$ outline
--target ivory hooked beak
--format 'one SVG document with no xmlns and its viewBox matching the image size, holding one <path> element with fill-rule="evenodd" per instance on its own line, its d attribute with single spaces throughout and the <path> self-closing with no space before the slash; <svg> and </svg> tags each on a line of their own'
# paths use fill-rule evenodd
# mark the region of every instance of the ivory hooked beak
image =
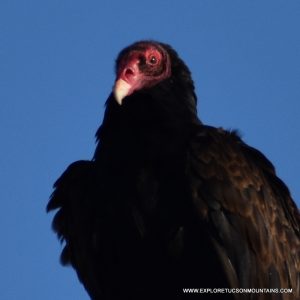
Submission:
<svg viewBox="0 0 300 300">
<path fill-rule="evenodd" d="M 124 98 L 125 97 L 130 94 L 130 91 L 132 86 L 127 82 L 121 78 L 119 78 L 115 83 L 113 91 L 114 96 L 116 100 L 119 105 L 122 105 L 122 101 Z"/>
</svg>

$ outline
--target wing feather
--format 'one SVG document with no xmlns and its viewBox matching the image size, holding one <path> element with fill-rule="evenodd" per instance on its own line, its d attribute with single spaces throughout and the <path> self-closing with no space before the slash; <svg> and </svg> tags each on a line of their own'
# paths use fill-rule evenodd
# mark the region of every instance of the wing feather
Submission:
<svg viewBox="0 0 300 300">
<path fill-rule="evenodd" d="M 187 173 L 189 177 L 190 189 L 195 208 L 215 246 L 215 250 L 219 255 L 232 287 L 262 287 L 293 287 L 294 294 L 286 294 L 284 299 L 295 299 L 295 295 L 300 298 L 299 286 L 300 268 L 299 262 L 300 254 L 300 219 L 298 210 L 290 195 L 288 189 L 276 175 L 273 165 L 257 150 L 246 145 L 235 132 L 231 132 L 206 126 L 201 126 L 189 147 L 187 163 Z"/>
<path fill-rule="evenodd" d="M 75 269 L 80 280 L 85 286 L 90 295 L 103 295 L 100 287 L 97 275 L 95 276 L 94 266 L 92 262 L 94 253 L 93 244 L 94 220 L 91 214 L 94 210 L 93 207 L 98 188 L 95 182 L 95 175 L 96 169 L 95 162 L 91 161 L 77 161 L 69 166 L 59 179 L 54 184 L 54 191 L 47 206 L 47 211 L 58 209 L 54 217 L 52 225 L 53 229 L 57 234 L 59 239 L 65 244 L 61 254 L 61 263 L 64 265 L 71 264 Z"/>
</svg>

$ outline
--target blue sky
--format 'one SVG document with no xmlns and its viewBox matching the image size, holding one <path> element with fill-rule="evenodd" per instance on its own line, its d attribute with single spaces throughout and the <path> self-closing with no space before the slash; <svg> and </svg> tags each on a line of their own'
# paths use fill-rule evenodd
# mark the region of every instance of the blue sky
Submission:
<svg viewBox="0 0 300 300">
<path fill-rule="evenodd" d="M 0 6 L 0 124 L 1 144 L 0 173 L 1 191 L 0 232 L 2 241 L 0 251 L 0 299 L 60 300 L 65 299 L 88 299 L 73 270 L 61 267 L 58 261 L 60 246 L 50 228 L 52 215 L 46 215 L 45 207 L 52 189 L 52 184 L 66 167 L 75 160 L 91 158 L 95 147 L 94 135 L 102 120 L 104 102 L 111 90 L 114 79 L 113 69 L 115 57 L 122 48 L 137 40 L 151 38 L 172 44 L 190 67 L 197 87 L 199 115 L 204 122 L 212 125 L 239 129 L 247 143 L 263 151 L 275 165 L 280 176 L 287 184 L 299 206 L 300 200 L 299 169 L 300 134 L 300 1 L 296 0 L 234 0 L 198 0 L 180 1 L 168 0 L 136 1 L 80 1 L 76 0 L 26 1 L 2 0 Z"/>
</svg>

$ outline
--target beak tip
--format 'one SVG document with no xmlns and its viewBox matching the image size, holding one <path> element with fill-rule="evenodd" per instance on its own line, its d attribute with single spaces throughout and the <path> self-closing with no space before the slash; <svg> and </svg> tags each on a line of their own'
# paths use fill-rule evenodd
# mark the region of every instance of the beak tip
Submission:
<svg viewBox="0 0 300 300">
<path fill-rule="evenodd" d="M 115 99 L 119 105 L 122 105 L 122 101 L 124 97 L 128 96 L 130 93 L 131 85 L 126 82 L 126 81 L 122 79 L 118 79 L 115 83 L 114 87 L 113 92 Z"/>
</svg>

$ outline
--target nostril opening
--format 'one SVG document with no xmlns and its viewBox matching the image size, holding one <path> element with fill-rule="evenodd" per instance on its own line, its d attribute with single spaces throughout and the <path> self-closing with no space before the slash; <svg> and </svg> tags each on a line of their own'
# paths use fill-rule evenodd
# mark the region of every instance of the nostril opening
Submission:
<svg viewBox="0 0 300 300">
<path fill-rule="evenodd" d="M 126 66 L 122 71 L 120 75 L 120 79 L 121 78 L 131 84 L 136 80 L 137 76 L 139 73 L 135 66 L 131 67 L 132 66 Z"/>
<path fill-rule="evenodd" d="M 130 76 L 134 75 L 134 71 L 130 68 L 126 68 L 125 72 L 124 73 L 125 76 Z"/>
</svg>

